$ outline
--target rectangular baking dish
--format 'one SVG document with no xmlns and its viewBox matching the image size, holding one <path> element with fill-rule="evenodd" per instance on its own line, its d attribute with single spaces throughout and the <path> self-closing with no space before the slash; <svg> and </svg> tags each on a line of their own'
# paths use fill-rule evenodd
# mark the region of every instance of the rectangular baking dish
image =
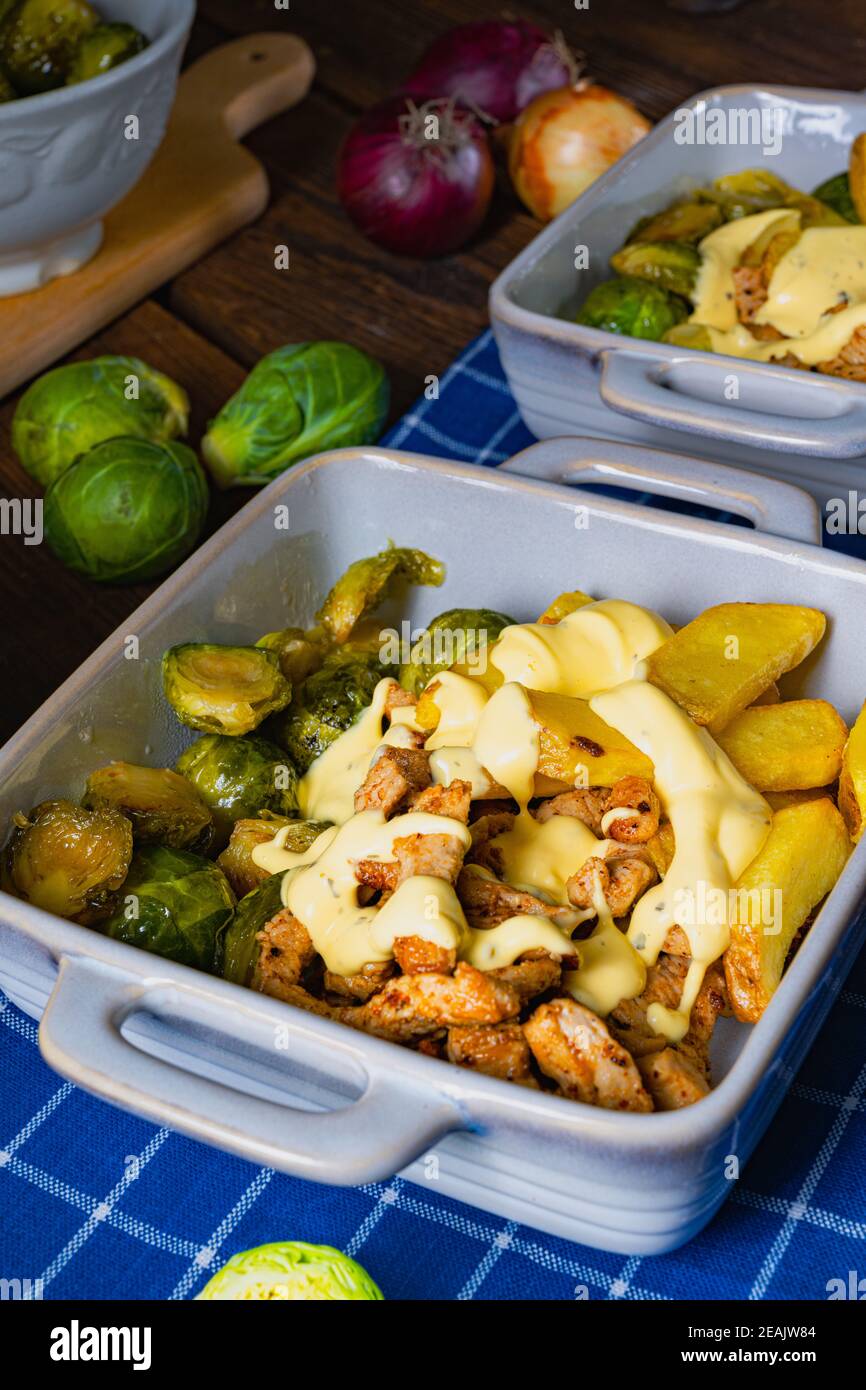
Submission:
<svg viewBox="0 0 866 1390">
<path fill-rule="evenodd" d="M 702 92 L 667 117 L 545 229 L 512 261 L 490 289 L 490 319 L 508 379 L 527 427 L 540 438 L 573 433 L 637 439 L 656 447 L 683 448 L 677 432 L 690 432 L 695 451 L 786 476 L 825 497 L 862 481 L 862 467 L 841 461 L 866 456 L 866 386 L 788 368 L 623 337 L 575 324 L 559 314 L 573 314 L 594 286 L 611 275 L 608 262 L 639 218 L 664 208 L 676 196 L 727 173 L 761 165 L 806 192 L 847 167 L 850 142 L 866 125 L 866 95 L 801 88 L 730 86 Z M 676 142 L 687 111 L 701 119 L 714 112 L 767 112 L 781 131 L 781 149 L 774 157 L 755 145 Z M 588 249 L 588 267 L 574 268 L 579 247 Z M 731 374 L 736 376 L 740 399 L 731 399 Z"/>
<path fill-rule="evenodd" d="M 654 1253 L 682 1244 L 708 1221 L 730 1189 L 728 1156 L 748 1159 L 826 1013 L 864 932 L 866 845 L 859 846 L 760 1023 L 753 1030 L 725 1021 L 713 1042 L 718 1089 L 692 1110 L 647 1116 L 606 1112 L 464 1071 L 116 942 L 0 894 L 0 986 L 40 1022 L 40 1046 L 49 1065 L 99 1097 L 255 1161 L 313 1180 L 352 1185 L 396 1173 L 506 1217 L 594 1246 L 624 1253 Z M 852 717 L 866 690 L 866 651 L 861 640 L 866 565 L 821 551 L 814 501 L 787 484 L 688 459 L 570 438 L 536 445 L 495 472 L 377 448 L 339 451 L 294 467 L 253 500 L 158 590 L 0 751 L 1 819 L 50 795 L 79 793 L 87 773 L 112 757 L 169 766 L 192 735 L 179 727 L 160 692 L 160 659 L 165 646 L 187 639 L 245 643 L 280 625 L 308 621 L 322 594 L 350 561 L 394 541 L 426 548 L 448 565 L 443 589 L 416 591 L 407 612 L 414 625 L 449 607 L 490 602 L 522 619 L 533 618 L 555 592 L 576 586 L 649 604 L 677 624 L 720 599 L 804 601 L 826 610 L 831 626 L 819 660 L 795 676 Z M 759 531 L 691 519 L 569 488 L 567 483 L 602 481 L 688 498 L 746 515 Z"/>
</svg>

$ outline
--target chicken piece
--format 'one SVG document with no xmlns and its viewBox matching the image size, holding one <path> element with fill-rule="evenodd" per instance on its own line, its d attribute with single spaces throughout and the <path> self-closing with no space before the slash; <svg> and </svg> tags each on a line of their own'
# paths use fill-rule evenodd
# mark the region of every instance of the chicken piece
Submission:
<svg viewBox="0 0 866 1390">
<path fill-rule="evenodd" d="M 396 862 L 371 859 L 361 859 L 355 865 L 355 875 L 360 885 L 374 893 L 381 893 L 384 900 L 394 892 L 398 882 L 399 866 Z"/>
<path fill-rule="evenodd" d="M 514 813 L 508 810 L 500 810 L 496 812 L 481 815 L 471 826 L 472 845 L 466 856 L 466 862 L 478 864 L 497 875 L 501 875 L 504 870 L 504 860 L 501 849 L 493 843 L 496 837 L 513 829 L 516 817 Z"/>
<path fill-rule="evenodd" d="M 381 989 L 388 979 L 394 975 L 395 969 L 391 961 L 371 962 L 363 966 L 361 970 L 350 976 L 343 976 L 326 969 L 324 973 L 323 984 L 326 992 L 350 1000 L 365 1002 Z"/>
<path fill-rule="evenodd" d="M 479 873 L 464 869 L 457 880 L 457 893 L 470 926 L 482 930 L 496 926 L 510 917 L 521 914 L 546 915 L 559 925 L 573 926 L 574 916 L 569 909 L 544 902 L 530 893 L 486 877 Z"/>
<path fill-rule="evenodd" d="M 455 1065 L 536 1089 L 538 1084 L 532 1072 L 530 1048 L 519 1023 L 511 1022 L 497 1025 L 452 1027 L 447 1034 L 447 1059 Z"/>
<path fill-rule="evenodd" d="M 362 786 L 355 792 L 354 807 L 356 812 L 375 809 L 383 811 L 386 817 L 392 816 L 412 794 L 416 794 L 432 784 L 428 756 L 421 750 L 388 746 L 384 748 L 369 771 Z"/>
<path fill-rule="evenodd" d="M 684 929 L 678 925 L 673 925 L 668 931 L 663 942 L 662 951 L 668 955 L 690 957 L 692 952 L 688 937 Z"/>
<path fill-rule="evenodd" d="M 818 363 L 816 368 L 819 372 L 851 380 L 866 382 L 866 329 L 859 327 L 854 330 L 851 338 L 835 358 Z"/>
<path fill-rule="evenodd" d="M 405 974 L 416 974 L 432 972 L 443 974 L 452 974 L 456 964 L 456 950 L 446 948 L 416 935 L 395 938 L 394 944 L 394 956 L 401 971 Z"/>
<path fill-rule="evenodd" d="M 660 802 L 649 781 L 643 777 L 632 775 L 619 779 L 611 789 L 607 812 L 602 820 L 605 834 L 613 840 L 627 844 L 642 844 L 652 839 L 658 831 L 660 815 Z M 634 815 L 623 815 L 622 811 L 633 811 Z"/>
<path fill-rule="evenodd" d="M 464 825 L 468 823 L 471 800 L 471 783 L 456 779 L 446 786 L 434 785 L 428 787 L 410 798 L 410 805 L 413 812 L 444 816 L 460 822 Z"/>
<path fill-rule="evenodd" d="M 539 1006 L 522 1027 L 536 1061 L 542 1072 L 556 1083 L 566 1097 L 611 1110 L 646 1112 L 652 1111 L 652 1102 L 642 1083 L 635 1063 L 624 1047 L 611 1037 L 603 1021 L 588 1009 L 571 998 L 557 998 Z"/>
<path fill-rule="evenodd" d="M 446 1035 L 443 1029 L 440 1034 L 421 1039 L 416 1045 L 416 1051 L 441 1060 L 446 1060 Z"/>
<path fill-rule="evenodd" d="M 690 962 L 688 957 L 661 954 L 655 964 L 649 968 L 644 992 L 634 999 L 621 1001 L 612 1012 L 609 1020 L 612 1031 L 636 1059 L 660 1052 L 668 1045 L 667 1040 L 652 1029 L 647 1020 L 647 1010 L 656 1002 L 671 1010 L 678 1008 Z M 705 1078 L 709 1081 L 709 1045 L 717 1018 L 730 1010 L 721 962 L 714 962 L 707 970 L 691 1012 L 689 1030 L 676 1048 L 690 1059 Z"/>
<path fill-rule="evenodd" d="M 768 296 L 768 281 L 761 266 L 755 267 L 740 265 L 732 270 L 737 317 L 740 323 L 751 325 L 754 316 L 764 305 Z"/>
<path fill-rule="evenodd" d="M 399 976 L 387 983 L 383 990 L 359 1008 L 339 1010 L 341 1020 L 359 1029 L 396 1042 L 411 1043 L 444 1027 L 474 1024 L 493 1024 L 517 1017 L 521 1002 L 515 990 L 465 962 L 460 962 L 452 975 L 425 973 Z"/>
<path fill-rule="evenodd" d="M 540 803 L 534 813 L 536 819 L 542 823 L 557 815 L 569 816 L 578 819 L 596 835 L 601 836 L 601 822 L 609 803 L 609 792 L 607 788 L 597 787 L 575 789 L 561 793 Z"/>
<path fill-rule="evenodd" d="M 451 883 L 455 883 L 463 863 L 464 846 L 455 836 L 446 834 L 416 834 L 395 839 L 394 850 L 397 861 L 397 886 L 408 878 L 420 875 L 438 878 Z"/>
<path fill-rule="evenodd" d="M 594 856 L 588 859 L 577 872 L 567 880 L 566 889 L 570 903 L 582 910 L 594 909 L 596 885 L 600 884 L 608 908 L 614 919 L 625 916 L 636 901 L 656 879 L 656 869 L 639 855 L 617 855 L 607 860 Z"/>
<path fill-rule="evenodd" d="M 657 1111 L 665 1111 L 677 1109 L 693 1104 L 706 1096 L 710 1090 L 709 1082 L 698 1066 L 683 1052 L 673 1047 L 667 1047 L 662 1050 L 645 1055 L 637 1059 L 638 1070 Z"/>
<path fill-rule="evenodd" d="M 307 928 L 287 908 L 283 908 L 270 919 L 256 938 L 261 945 L 253 984 L 254 988 L 274 997 L 284 998 L 284 989 L 297 984 L 304 969 L 313 962 L 316 953 Z"/>
<path fill-rule="evenodd" d="M 539 994 L 560 985 L 563 965 L 567 968 L 577 968 L 578 960 L 569 958 L 564 962 L 553 957 L 543 950 L 535 950 L 525 953 L 510 965 L 494 969 L 489 972 L 491 976 L 510 985 L 517 992 L 523 1007 Z"/>
<path fill-rule="evenodd" d="M 398 708 L 404 708 L 417 705 L 417 699 L 415 695 L 404 689 L 395 682 L 391 682 L 386 697 L 384 711 L 389 720 L 393 717 L 393 711 Z"/>
<path fill-rule="evenodd" d="M 470 811 L 470 824 L 489 816 L 497 815 L 501 813 L 507 813 L 513 816 L 517 815 L 517 803 L 508 797 L 500 798 L 486 798 L 473 801 Z"/>
</svg>

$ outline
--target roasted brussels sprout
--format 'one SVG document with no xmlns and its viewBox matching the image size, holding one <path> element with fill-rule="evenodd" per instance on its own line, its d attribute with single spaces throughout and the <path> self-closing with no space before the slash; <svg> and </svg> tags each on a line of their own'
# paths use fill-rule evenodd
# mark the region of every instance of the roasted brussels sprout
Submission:
<svg viewBox="0 0 866 1390">
<path fill-rule="evenodd" d="M 353 562 L 332 588 L 317 615 L 317 620 L 338 643 L 345 642 L 361 619 L 385 601 L 401 581 L 438 587 L 444 581 L 444 566 L 422 551 L 391 546 L 379 554 Z"/>
<path fill-rule="evenodd" d="M 268 715 L 286 708 L 291 698 L 291 687 L 281 673 L 277 654 L 259 647 L 236 647 L 202 643 L 191 643 L 172 647 L 164 653 L 162 664 L 162 676 L 165 695 L 181 722 L 194 729 L 236 736 L 251 733 Z"/>
<path fill-rule="evenodd" d="M 321 665 L 329 649 L 330 639 L 323 629 L 306 630 L 295 627 L 267 634 L 258 640 L 256 645 L 276 654 L 283 676 L 294 686 L 298 685 L 310 674 Z"/>
<path fill-rule="evenodd" d="M 326 660 L 321 669 L 308 678 L 295 694 L 289 708 L 269 722 L 268 730 L 287 751 L 300 772 L 305 772 L 314 760 L 350 726 L 370 703 L 376 685 L 383 676 L 396 674 L 397 667 L 384 665 L 374 655 L 336 649 Z"/>
<path fill-rule="evenodd" d="M 132 25 L 120 22 L 105 22 L 99 24 L 82 39 L 76 50 L 68 73 L 67 84 L 72 85 L 94 78 L 124 63 L 148 47 L 148 40 Z"/>
<path fill-rule="evenodd" d="M 852 198 L 848 171 L 829 178 L 813 191 L 813 196 L 831 208 L 847 222 L 857 224 L 860 220 Z"/>
<path fill-rule="evenodd" d="M 44 499 L 44 535 L 58 558 L 72 570 L 103 583 L 138 583 L 159 577 L 177 565 L 194 547 L 204 524 L 209 500 L 205 476 L 192 450 L 177 442 L 158 444 L 135 438 L 112 439 L 92 449 L 52 483 Z"/>
<path fill-rule="evenodd" d="M 437 616 L 413 645 L 409 662 L 401 667 L 400 683 L 406 689 L 418 695 L 436 673 L 454 666 L 480 675 L 486 671 L 487 659 L 490 649 L 504 628 L 515 623 L 513 618 L 493 610 L 481 609 L 451 609 Z"/>
<path fill-rule="evenodd" d="M 688 308 L 681 299 L 646 281 L 625 276 L 604 282 L 591 291 L 576 317 L 578 323 L 621 335 L 644 339 L 658 340 L 674 325 L 682 322 L 688 317 Z"/>
<path fill-rule="evenodd" d="M 170 770 L 140 766 L 120 761 L 116 761 L 90 774 L 82 801 L 84 806 L 93 809 L 112 806 L 131 821 L 135 844 L 161 843 L 174 848 L 206 853 L 213 837 L 213 816 L 189 781 Z"/>
<path fill-rule="evenodd" d="M 267 483 L 295 462 L 327 449 L 373 442 L 382 430 L 388 410 L 389 384 L 381 364 L 346 343 L 325 341 L 290 345 L 275 351 L 258 363 L 237 393 L 210 424 L 202 445 L 203 458 L 219 487 Z"/>
<path fill-rule="evenodd" d="M 63 85 L 70 71 L 76 51 L 82 39 L 98 25 L 99 17 L 95 9 L 85 0 L 24 0 L 10 12 L 0 32 L 0 62 L 17 91 L 24 95 L 41 93 Z"/>
<path fill-rule="evenodd" d="M 268 921 L 282 909 L 281 893 L 283 874 L 264 875 L 253 889 L 246 893 L 240 901 L 225 937 L 222 972 L 225 978 L 246 987 L 252 986 L 261 946 L 256 937 Z"/>
<path fill-rule="evenodd" d="M 684 242 L 642 240 L 629 243 L 611 257 L 610 266 L 620 275 L 650 282 L 687 299 L 691 297 L 701 262 L 700 254 L 695 247 Z"/>
<path fill-rule="evenodd" d="M 236 737 L 209 733 L 199 739 L 182 753 L 176 765 L 176 771 L 189 780 L 213 813 L 219 848 L 227 844 L 232 826 L 236 820 L 254 818 L 263 810 L 290 817 L 297 811 L 297 772 L 283 750 L 260 736 Z"/>
<path fill-rule="evenodd" d="M 802 227 L 829 225 L 844 225 L 845 220 L 828 204 L 813 196 L 796 189 L 774 174 L 765 169 L 751 169 L 720 177 L 706 195 L 719 200 L 726 221 L 779 207 L 789 207 L 800 212 Z"/>
<path fill-rule="evenodd" d="M 362 1266 L 332 1247 L 296 1242 L 278 1242 L 235 1254 L 212 1278 L 196 1298 L 202 1300 L 364 1301 L 382 1301 L 384 1296 Z"/>
<path fill-rule="evenodd" d="M 304 852 L 327 826 L 325 822 L 299 821 L 267 813 L 259 818 L 237 820 L 233 826 L 228 846 L 217 860 L 239 899 L 249 893 L 269 876 L 267 871 L 261 868 L 253 861 L 252 852 L 257 846 L 271 841 L 279 830 L 286 829 L 285 847 L 292 852 Z"/>
<path fill-rule="evenodd" d="M 106 357 L 70 364 L 49 371 L 30 386 L 18 404 L 12 423 L 12 445 L 24 469 L 43 487 L 47 487 L 81 456 L 96 445 L 118 437 L 138 437 L 158 444 L 187 433 L 190 403 L 186 392 L 169 378 L 135 357 Z"/>
<path fill-rule="evenodd" d="M 41 803 L 26 816 L 21 813 L 14 818 L 12 833 L 3 854 L 3 888 L 44 910 L 89 926 L 112 912 L 129 868 L 133 850 L 133 829 L 130 820 L 109 805 L 91 810 L 61 799 Z"/>
<path fill-rule="evenodd" d="M 672 241 L 695 244 L 724 222 L 721 207 L 714 203 L 688 201 L 675 204 L 656 214 L 642 218 L 633 229 L 628 238 L 628 243 L 639 241 L 654 242 Z"/>
<path fill-rule="evenodd" d="M 688 322 L 673 326 L 663 334 L 663 341 L 678 346 L 704 351 L 713 351 L 712 338 L 708 328 L 702 324 Z"/>
<path fill-rule="evenodd" d="M 212 973 L 220 973 L 222 966 L 223 936 L 234 912 L 235 897 L 225 876 L 217 865 L 198 855 L 165 846 L 143 846 L 133 857 L 123 889 L 123 901 L 99 928 L 104 934 L 166 958 Z"/>
</svg>

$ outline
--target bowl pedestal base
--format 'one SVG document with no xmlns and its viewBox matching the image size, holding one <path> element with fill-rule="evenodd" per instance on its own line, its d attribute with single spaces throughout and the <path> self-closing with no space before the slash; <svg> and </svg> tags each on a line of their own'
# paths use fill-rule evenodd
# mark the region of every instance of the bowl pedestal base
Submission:
<svg viewBox="0 0 866 1390">
<path fill-rule="evenodd" d="M 77 271 L 91 259 L 102 246 L 105 225 L 99 221 L 38 247 L 0 256 L 0 298 L 26 293 L 40 288 L 55 278 L 69 275 Z"/>
</svg>

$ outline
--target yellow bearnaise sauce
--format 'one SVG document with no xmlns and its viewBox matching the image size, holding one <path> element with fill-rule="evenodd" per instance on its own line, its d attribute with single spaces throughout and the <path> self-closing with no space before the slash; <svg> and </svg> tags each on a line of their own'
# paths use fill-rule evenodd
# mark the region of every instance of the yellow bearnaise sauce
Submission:
<svg viewBox="0 0 866 1390">
<path fill-rule="evenodd" d="M 756 324 L 774 326 L 784 337 L 776 341 L 758 342 L 737 319 L 733 272 L 747 248 L 765 232 L 799 231 L 800 213 L 792 209 L 776 209 L 723 224 L 700 242 L 701 263 L 694 295 L 694 309 L 689 322 L 706 326 L 715 352 L 766 361 L 792 354 L 808 367 L 836 357 L 858 327 L 866 326 L 866 226 L 814 227 L 805 229 L 793 247 L 778 262 L 769 281 L 767 300 L 753 317 Z"/>
<path fill-rule="evenodd" d="M 360 905 L 354 867 L 359 858 L 394 862 L 394 840 L 412 834 L 452 834 L 467 848 L 471 834 L 461 822 L 414 811 L 386 821 L 381 811 L 354 812 L 354 795 L 382 743 L 399 742 L 414 726 L 412 709 L 399 710 L 384 736 L 382 726 L 389 681 L 379 683 L 369 709 L 315 761 L 301 782 L 299 800 L 303 816 L 335 821 L 302 855 L 284 849 L 285 831 L 252 852 L 255 863 L 270 872 L 284 872 L 283 901 L 305 926 L 329 970 L 351 975 L 369 962 L 390 959 L 395 938 L 414 934 L 456 951 L 459 957 L 487 970 L 510 964 L 526 950 L 543 949 L 561 957 L 578 957 L 578 969 L 567 971 L 563 982 L 573 996 L 602 1015 L 644 990 L 647 965 L 656 960 L 669 925 L 680 924 L 691 945 L 692 963 L 677 1012 L 651 1006 L 650 1025 L 672 1041 L 682 1037 L 706 968 L 728 946 L 727 891 L 761 846 L 769 828 L 770 812 L 762 797 L 744 782 L 720 748 L 661 691 L 643 680 L 646 658 L 672 634 L 668 623 L 649 610 L 620 600 L 606 600 L 585 606 L 554 625 L 529 624 L 506 627 L 489 656 L 505 682 L 491 695 L 477 682 L 451 672 L 439 673 L 430 693 L 441 713 L 437 729 L 427 740 L 434 780 L 446 784 L 456 776 L 470 781 L 477 796 L 493 784 L 506 788 L 519 806 L 513 827 L 496 838 L 507 882 L 525 888 L 558 908 L 555 921 L 539 915 L 518 914 L 490 930 L 471 930 L 452 885 L 423 875 L 407 878 L 381 908 Z M 655 763 L 655 787 L 675 831 L 675 857 L 663 882 L 638 900 L 627 935 L 615 926 L 597 880 L 593 907 L 580 913 L 568 905 L 565 881 L 591 857 L 603 857 L 607 845 L 577 819 L 560 815 L 540 823 L 528 812 L 539 755 L 539 733 L 526 688 L 588 698 L 595 712 L 623 733 Z M 569 933 L 592 916 L 599 920 L 590 938 L 573 943 Z M 604 830 L 619 816 L 606 816 Z"/>
</svg>

